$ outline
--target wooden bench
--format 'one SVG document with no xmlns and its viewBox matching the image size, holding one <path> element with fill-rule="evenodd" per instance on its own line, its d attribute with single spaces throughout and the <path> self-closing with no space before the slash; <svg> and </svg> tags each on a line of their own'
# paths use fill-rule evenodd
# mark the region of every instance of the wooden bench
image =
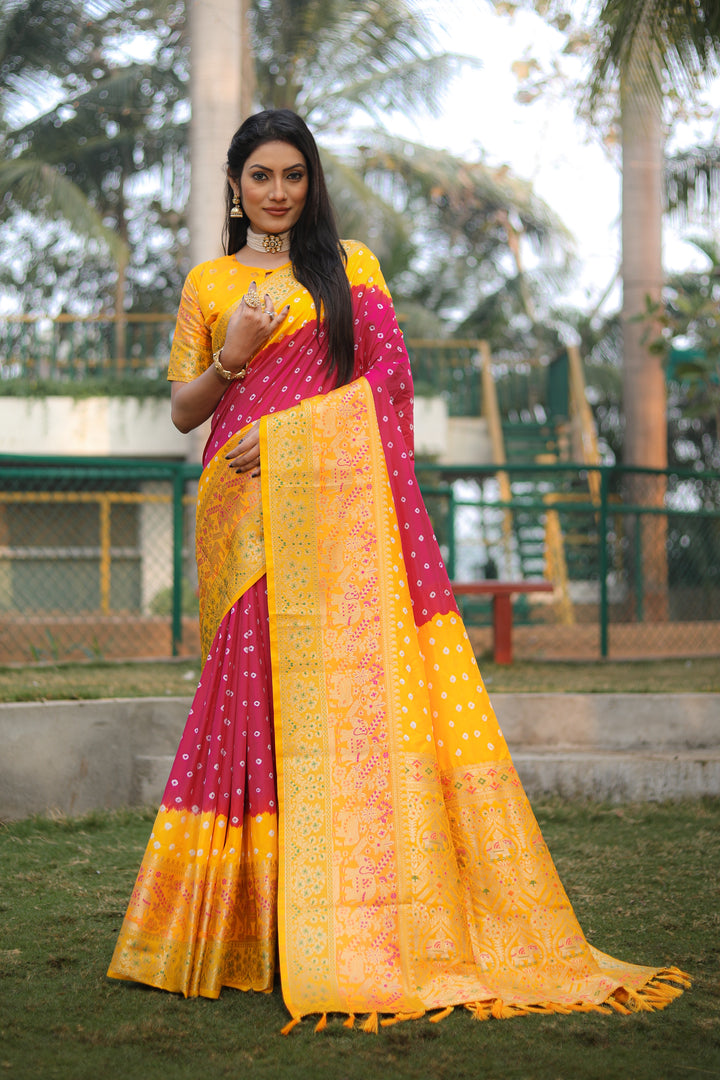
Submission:
<svg viewBox="0 0 720 1080">
<path fill-rule="evenodd" d="M 512 595 L 526 593 L 545 593 L 552 592 L 554 588 L 552 582 L 540 581 L 526 581 L 510 582 L 494 580 L 488 580 L 479 582 L 452 582 L 451 586 L 455 595 L 484 596 L 492 596 L 494 660 L 497 664 L 512 664 Z"/>
</svg>

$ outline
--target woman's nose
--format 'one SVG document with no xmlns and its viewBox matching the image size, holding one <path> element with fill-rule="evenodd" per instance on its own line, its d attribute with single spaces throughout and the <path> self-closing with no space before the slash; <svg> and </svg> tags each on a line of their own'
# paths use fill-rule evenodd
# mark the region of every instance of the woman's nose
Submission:
<svg viewBox="0 0 720 1080">
<path fill-rule="evenodd" d="M 284 184 L 282 178 L 278 178 L 274 181 L 271 193 L 271 198 L 277 201 L 284 201 L 285 197 L 285 193 Z"/>
</svg>

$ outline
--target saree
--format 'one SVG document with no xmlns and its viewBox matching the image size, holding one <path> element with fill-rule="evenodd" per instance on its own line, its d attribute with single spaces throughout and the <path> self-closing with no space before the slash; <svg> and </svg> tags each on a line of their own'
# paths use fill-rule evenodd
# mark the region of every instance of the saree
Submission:
<svg viewBox="0 0 720 1080">
<path fill-rule="evenodd" d="M 291 1018 L 285 1033 L 307 1015 L 345 1014 L 349 1026 L 362 1014 L 364 1030 L 433 1012 L 434 1021 L 463 1005 L 479 1020 L 543 1012 L 652 1010 L 665 1007 L 689 982 L 678 968 L 639 966 L 613 959 L 586 942 L 522 787 L 478 669 L 414 475 L 411 377 L 407 355 L 378 262 L 362 244 L 345 243 L 354 314 L 356 362 L 353 381 L 337 388 L 325 368 L 324 333 L 308 294 L 284 268 L 257 282 L 279 304 L 290 303 L 290 317 L 255 358 L 243 385 L 231 384 L 215 413 L 198 494 L 197 543 L 204 669 L 108 973 L 191 995 L 217 996 L 222 986 L 271 991 L 277 953 L 283 997 Z M 199 274 L 185 296 L 188 352 L 175 352 L 177 378 L 218 349 L 239 296 L 214 315 Z M 260 418 L 261 478 L 233 474 L 224 457 L 255 418 Z"/>
</svg>

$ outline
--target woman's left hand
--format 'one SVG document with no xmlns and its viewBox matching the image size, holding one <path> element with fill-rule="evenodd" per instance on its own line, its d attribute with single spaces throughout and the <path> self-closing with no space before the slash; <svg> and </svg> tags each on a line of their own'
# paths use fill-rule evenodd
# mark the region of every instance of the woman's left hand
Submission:
<svg viewBox="0 0 720 1080">
<path fill-rule="evenodd" d="M 230 466 L 235 472 L 245 473 L 250 471 L 253 477 L 260 475 L 260 447 L 259 420 L 253 423 L 250 428 L 240 440 L 235 448 L 225 454 Z"/>
</svg>

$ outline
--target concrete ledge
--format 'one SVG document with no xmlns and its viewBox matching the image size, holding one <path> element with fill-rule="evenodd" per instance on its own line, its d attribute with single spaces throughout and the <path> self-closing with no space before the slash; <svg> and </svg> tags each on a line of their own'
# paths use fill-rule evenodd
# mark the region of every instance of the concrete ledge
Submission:
<svg viewBox="0 0 720 1080">
<path fill-rule="evenodd" d="M 720 694 L 643 695 L 557 694 L 495 694 L 492 700 L 522 780 L 531 797 L 544 794 L 612 800 L 661 800 L 720 795 Z M 13 819 L 36 813 L 58 812 L 74 815 L 97 809 L 158 803 L 191 705 L 190 697 L 8 704 L 0 705 L 0 818 Z"/>
<path fill-rule="evenodd" d="M 588 748 L 603 750 L 654 750 L 720 748 L 720 695 L 711 693 L 669 694 L 557 694 L 549 693 L 491 694 L 493 704 L 510 749 L 542 746 Z"/>
<path fill-rule="evenodd" d="M 570 799 L 589 798 L 604 802 L 659 802 L 680 799 L 695 799 L 705 796 L 720 797 L 720 751 L 699 755 L 695 752 L 660 754 L 590 752 L 580 753 L 547 751 L 535 753 L 520 752 L 513 754 L 513 760 L 527 793 L 531 798 L 552 795 Z"/>
<path fill-rule="evenodd" d="M 92 810 L 144 803 L 146 794 L 136 773 L 136 757 L 141 751 L 145 754 L 174 754 L 191 704 L 184 697 L 91 701 L 26 703 L 0 705 L 0 817 L 8 819 L 55 811 L 75 816 Z"/>
</svg>

